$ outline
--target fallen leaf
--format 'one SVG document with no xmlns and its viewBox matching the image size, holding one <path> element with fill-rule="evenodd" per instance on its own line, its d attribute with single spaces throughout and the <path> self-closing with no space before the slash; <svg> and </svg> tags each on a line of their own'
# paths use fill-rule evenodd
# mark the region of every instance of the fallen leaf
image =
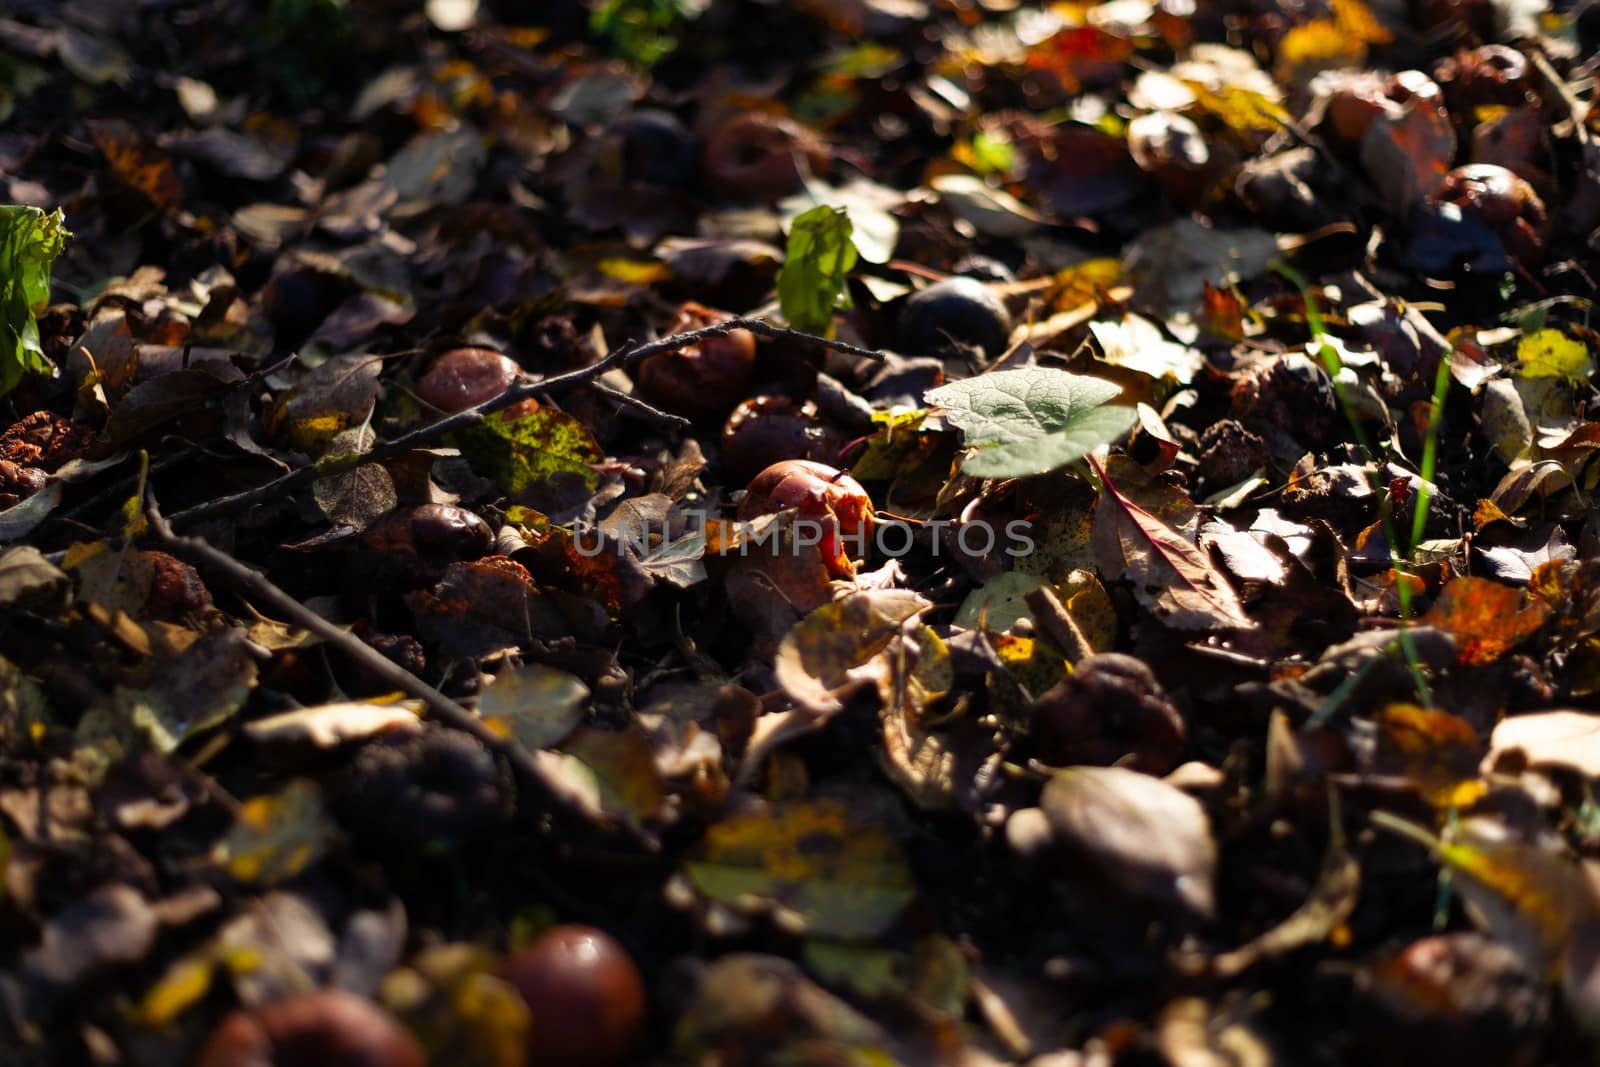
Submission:
<svg viewBox="0 0 1600 1067">
<path fill-rule="evenodd" d="M 1205 811 L 1192 796 L 1158 778 L 1121 767 L 1084 767 L 1059 769 L 1045 786 L 1039 805 L 1055 842 L 1090 861 L 1099 873 L 1130 894 L 1156 902 L 1178 905 L 1202 919 L 1214 916 L 1217 851 Z"/>
<path fill-rule="evenodd" d="M 1586 346 L 1555 329 L 1546 328 L 1530 332 L 1520 339 L 1517 346 L 1518 375 L 1530 378 L 1556 378 L 1575 384 L 1586 383 L 1595 368 Z"/>
<path fill-rule="evenodd" d="M 1074 462 L 1120 435 L 1135 422 L 1133 408 L 1109 405 L 1121 393 L 1120 387 L 1104 380 L 1041 367 L 987 373 L 928 391 L 925 401 L 940 408 L 948 421 L 962 430 L 967 447 L 974 450 L 962 460 L 962 470 L 977 477 L 1010 478 L 1045 473 Z"/>
<path fill-rule="evenodd" d="M 257 743 L 307 745 L 319 749 L 332 749 L 347 743 L 366 740 L 379 734 L 394 731 L 403 733 L 418 732 L 421 728 L 419 717 L 423 709 L 418 701 L 404 701 L 396 703 L 343 702 L 298 709 L 251 721 L 244 726 L 244 734 Z"/>
<path fill-rule="evenodd" d="M 477 711 L 489 729 L 511 738 L 528 751 L 537 751 L 560 741 L 582 722 L 584 707 L 590 696 L 589 688 L 572 675 L 540 663 L 502 669 L 478 698 Z"/>
<path fill-rule="evenodd" d="M 1228 580 L 1195 545 L 1166 523 L 1122 493 L 1106 475 L 1106 468 L 1091 457 L 1089 461 L 1104 485 L 1094 513 L 1093 544 L 1102 575 L 1131 580 L 1135 597 L 1167 625 L 1180 629 L 1252 629 L 1256 625 L 1249 619 Z"/>
<path fill-rule="evenodd" d="M 23 953 L 23 967 L 33 978 L 61 986 L 71 986 L 119 965 L 135 963 L 143 959 L 155 940 L 159 920 L 144 897 L 129 885 L 114 882 L 89 892 L 44 924 L 39 944 Z"/>
<path fill-rule="evenodd" d="M 684 872 L 697 890 L 719 903 L 749 913 L 775 912 L 784 927 L 820 936 L 849 940 L 873 938 L 885 933 L 915 896 L 915 886 L 898 844 L 886 829 L 856 817 L 840 800 L 772 804 L 767 810 L 732 816 L 712 826 L 684 864 Z"/>
<path fill-rule="evenodd" d="M 1574 929 L 1600 919 L 1600 900 L 1579 867 L 1548 848 L 1505 837 L 1503 829 L 1466 823 L 1461 833 L 1447 841 L 1423 827 L 1387 812 L 1379 811 L 1372 815 L 1373 823 L 1426 847 L 1455 877 L 1453 882 L 1476 925 L 1512 948 L 1534 974 L 1553 977 L 1559 975 Z"/>
<path fill-rule="evenodd" d="M 1450 634 L 1457 640 L 1459 663 L 1471 665 L 1491 663 L 1539 630 L 1550 615 L 1545 605 L 1526 596 L 1522 590 L 1485 579 L 1465 575 L 1448 583 L 1422 621 Z"/>
<path fill-rule="evenodd" d="M 1216 955 L 1210 961 L 1211 972 L 1225 979 L 1234 978 L 1260 963 L 1326 940 L 1338 930 L 1354 912 L 1359 899 L 1361 876 L 1360 864 L 1345 843 L 1343 834 L 1335 825 L 1317 882 L 1306 900 L 1280 923 L 1239 948 Z"/>
<path fill-rule="evenodd" d="M 332 827 L 324 811 L 319 788 L 308 779 L 296 779 L 278 793 L 252 798 L 243 804 L 229 833 L 214 849 L 213 858 L 229 875 L 240 882 L 273 885 L 295 877 L 320 859 L 332 834 Z"/>
<path fill-rule="evenodd" d="M 811 713 L 825 714 L 841 710 L 850 695 L 873 681 L 863 669 L 899 635 L 907 621 L 932 605 L 917 593 L 903 590 L 882 590 L 854 594 L 840 601 L 819 607 L 794 626 L 781 643 L 774 665 L 777 679 L 791 699 Z"/>
<path fill-rule="evenodd" d="M 1503 719 L 1494 727 L 1481 769 L 1483 774 L 1504 773 L 1508 764 L 1534 767 L 1551 766 L 1569 769 L 1590 778 L 1600 778 L 1600 715 L 1572 710 L 1557 710 L 1518 715 Z"/>
<path fill-rule="evenodd" d="M 1205 359 L 1197 350 L 1166 339 L 1156 323 L 1130 312 L 1120 320 L 1102 320 L 1091 322 L 1089 327 L 1108 363 L 1136 371 L 1158 380 L 1166 380 L 1187 386 L 1205 365 Z"/>
<path fill-rule="evenodd" d="M 1402 776 L 1415 785 L 1428 802 L 1441 809 L 1471 807 L 1488 789 L 1478 778 L 1477 769 L 1482 747 L 1474 729 L 1457 715 L 1406 703 L 1393 703 L 1382 709 L 1376 717 L 1378 734 L 1374 765 L 1378 771 Z"/>
</svg>

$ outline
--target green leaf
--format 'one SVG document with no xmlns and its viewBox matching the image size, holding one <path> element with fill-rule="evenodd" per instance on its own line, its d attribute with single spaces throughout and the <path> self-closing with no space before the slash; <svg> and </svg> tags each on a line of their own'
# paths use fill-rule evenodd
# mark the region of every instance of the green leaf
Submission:
<svg viewBox="0 0 1600 1067">
<path fill-rule="evenodd" d="M 51 367 L 42 349 L 36 317 L 49 303 L 51 266 L 71 235 L 64 225 L 61 209 L 47 215 L 36 207 L 0 205 L 0 396 L 13 390 L 26 372 L 47 373 Z"/>
<path fill-rule="evenodd" d="M 1528 378 L 1560 378 L 1575 384 L 1580 384 L 1588 379 L 1594 367 L 1586 346 L 1555 329 L 1539 329 L 1524 336 L 1518 343 L 1517 355 L 1520 376 Z"/>
<path fill-rule="evenodd" d="M 785 262 L 779 273 L 777 283 L 780 306 L 784 317 L 794 329 L 816 334 L 831 335 L 835 309 L 839 306 L 846 277 L 857 261 L 857 250 L 851 239 L 853 227 L 844 209 L 821 205 L 798 216 L 792 223 L 789 234 Z"/>
<path fill-rule="evenodd" d="M 530 485 L 560 474 L 576 476 L 591 490 L 598 484 L 598 475 L 591 465 L 603 459 L 603 452 L 583 424 L 571 416 L 552 409 L 540 408 L 510 420 L 496 414 L 457 435 L 457 443 L 469 461 L 482 473 L 494 478 L 509 494 L 517 495 Z"/>
<path fill-rule="evenodd" d="M 1032 612 L 1024 600 L 1028 593 L 1047 584 L 1044 579 L 1036 575 L 1019 572 L 1001 572 L 988 579 L 981 587 L 972 591 L 963 602 L 954 621 L 956 625 L 969 629 L 977 629 L 981 618 L 993 631 L 1008 631 L 1019 619 L 1032 618 Z"/>
<path fill-rule="evenodd" d="M 1047 368 L 1033 367 L 987 374 L 948 384 L 926 393 L 925 401 L 942 409 L 947 420 L 962 430 L 968 447 L 976 449 L 961 462 L 964 472 L 979 477 L 1007 478 L 1046 473 L 1075 461 L 1113 439 L 1133 425 L 1134 409 L 1107 405 L 1121 392 L 1119 386 L 1103 380 Z"/>
</svg>

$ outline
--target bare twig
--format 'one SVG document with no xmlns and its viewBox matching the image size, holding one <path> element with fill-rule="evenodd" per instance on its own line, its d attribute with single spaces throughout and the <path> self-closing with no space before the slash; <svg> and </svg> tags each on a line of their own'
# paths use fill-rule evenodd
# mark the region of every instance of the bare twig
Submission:
<svg viewBox="0 0 1600 1067">
<path fill-rule="evenodd" d="M 1064 652 L 1068 661 L 1075 665 L 1083 659 L 1093 654 L 1094 650 L 1053 590 L 1044 585 L 1027 593 L 1024 598 L 1025 602 L 1032 611 L 1037 625 L 1047 638 Z"/>
<path fill-rule="evenodd" d="M 1541 98 L 1552 114 L 1552 123 L 1565 119 L 1571 122 L 1573 137 L 1580 146 L 1587 146 L 1591 139 L 1589 131 L 1585 124 L 1586 109 L 1540 48 L 1529 46 L 1523 50 L 1538 77 Z"/>
<path fill-rule="evenodd" d="M 480 423 L 485 417 L 528 398 L 551 394 L 589 384 L 613 369 L 624 367 L 655 355 L 680 349 L 711 336 L 720 336 L 739 328 L 764 336 L 814 343 L 835 351 L 864 358 L 881 359 L 883 354 L 854 345 L 772 325 L 760 319 L 735 318 L 713 325 L 679 333 L 641 345 L 623 347 L 589 366 L 517 386 L 483 403 L 416 428 L 365 453 L 327 457 L 313 465 L 298 468 L 253 489 L 221 497 L 173 514 L 168 521 L 177 528 L 272 500 L 311 481 L 336 475 L 369 463 L 381 463 Z"/>
<path fill-rule="evenodd" d="M 590 386 L 608 399 L 635 412 L 646 420 L 660 425 L 683 429 L 691 428 L 693 424 L 690 420 L 661 410 L 632 395 L 613 388 L 596 380 Z"/>
<path fill-rule="evenodd" d="M 262 574 L 200 539 L 176 534 L 152 497 L 147 508 L 150 532 L 172 554 L 183 557 L 218 580 L 270 609 L 293 624 L 312 633 L 360 665 L 368 674 L 422 702 L 428 714 L 442 725 L 466 733 L 506 759 L 521 780 L 551 802 L 566 805 L 565 795 L 525 749 L 493 732 L 472 712 L 381 654 L 356 637 L 301 604 Z M 646 835 L 638 835 L 645 844 L 651 843 Z"/>
</svg>

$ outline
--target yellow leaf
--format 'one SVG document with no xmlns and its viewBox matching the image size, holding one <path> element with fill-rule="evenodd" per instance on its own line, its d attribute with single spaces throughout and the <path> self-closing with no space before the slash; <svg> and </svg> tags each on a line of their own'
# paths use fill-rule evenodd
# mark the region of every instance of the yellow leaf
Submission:
<svg viewBox="0 0 1600 1067">
<path fill-rule="evenodd" d="M 1360 0 L 1329 0 L 1336 23 L 1341 30 L 1353 38 L 1369 44 L 1390 43 L 1394 37 L 1377 19 L 1367 5 Z"/>
<path fill-rule="evenodd" d="M 1479 779 L 1477 769 L 1482 747 L 1475 732 L 1466 721 L 1455 715 L 1406 703 L 1394 703 L 1384 708 L 1377 717 L 1379 730 L 1377 764 L 1382 769 L 1396 773 L 1410 780 L 1430 803 L 1439 808 L 1471 806 L 1488 789 Z"/>
<path fill-rule="evenodd" d="M 144 1025 L 155 1028 L 166 1027 L 207 994 L 211 987 L 215 961 L 208 951 L 180 959 L 167 970 L 147 992 L 137 1008 L 137 1017 Z"/>
<path fill-rule="evenodd" d="M 1520 366 L 1520 376 L 1528 378 L 1560 378 L 1576 384 L 1586 381 L 1594 368 L 1586 346 L 1555 329 L 1541 329 L 1525 336 L 1519 341 L 1517 355 Z"/>
<path fill-rule="evenodd" d="M 1215 90 L 1197 81 L 1185 81 L 1186 85 L 1194 92 L 1198 107 L 1214 115 L 1236 133 L 1274 133 L 1283 127 L 1290 117 L 1288 111 L 1276 101 L 1258 92 L 1238 86 L 1224 86 Z"/>
<path fill-rule="evenodd" d="M 1600 919 L 1600 904 L 1581 869 L 1559 854 L 1536 844 L 1470 834 L 1445 840 L 1421 826 L 1381 810 L 1371 816 L 1375 824 L 1431 849 L 1438 860 L 1456 875 L 1454 883 L 1476 925 L 1514 950 L 1532 972 L 1554 977 L 1561 971 L 1575 927 Z"/>
<path fill-rule="evenodd" d="M 598 269 L 602 275 L 611 279 L 637 285 L 647 285 L 666 280 L 672 276 L 668 266 L 663 263 L 613 257 L 602 259 L 598 264 Z"/>
<path fill-rule="evenodd" d="M 1285 34 L 1278 47 L 1278 63 L 1289 72 L 1361 65 L 1366 59 L 1366 47 L 1360 38 L 1352 36 L 1335 21 L 1322 18 L 1293 27 Z"/>
<path fill-rule="evenodd" d="M 1122 281 L 1122 268 L 1119 260 L 1112 258 L 1093 258 L 1071 265 L 1056 272 L 1049 302 L 1055 311 L 1064 311 L 1090 304 L 1097 304 L 1104 292 Z"/>
</svg>

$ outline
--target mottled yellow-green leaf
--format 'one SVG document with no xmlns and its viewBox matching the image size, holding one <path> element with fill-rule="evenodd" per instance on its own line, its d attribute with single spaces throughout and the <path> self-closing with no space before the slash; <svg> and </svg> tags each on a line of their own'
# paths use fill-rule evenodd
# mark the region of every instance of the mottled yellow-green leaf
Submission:
<svg viewBox="0 0 1600 1067">
<path fill-rule="evenodd" d="M 793 925 L 813 935 L 848 940 L 874 938 L 890 928 L 915 895 L 914 882 L 899 846 L 887 829 L 853 814 L 841 800 L 773 804 L 766 810 L 735 815 L 711 827 L 684 866 L 692 886 L 712 900 L 747 913 L 776 912 Z"/>
<path fill-rule="evenodd" d="M 233 828 L 215 850 L 214 858 L 236 881 L 272 885 L 297 876 L 323 855 L 331 831 L 316 783 L 298 778 L 279 793 L 253 798 L 243 805 Z"/>
<path fill-rule="evenodd" d="M 991 634 L 988 639 L 1002 665 L 1002 670 L 989 672 L 989 696 L 999 710 L 1020 714 L 1031 700 L 1056 685 L 1070 673 L 1070 668 L 1061 652 L 1048 643 L 1033 638 L 1006 634 Z"/>
<path fill-rule="evenodd" d="M 882 427 L 868 438 L 865 449 L 852 468 L 852 474 L 860 480 L 889 480 L 904 472 L 908 462 L 919 462 L 929 449 L 922 447 L 920 428 L 927 416 L 925 410 L 909 410 L 895 413 L 874 412 L 873 422 Z"/>
<path fill-rule="evenodd" d="M 603 458 L 603 452 L 586 427 L 570 415 L 549 408 L 539 408 L 510 420 L 494 415 L 456 436 L 463 453 L 479 472 L 495 479 L 508 493 L 517 494 L 532 484 L 563 474 L 576 477 L 591 489 L 598 485 L 599 476 L 592 466 Z"/>
</svg>

